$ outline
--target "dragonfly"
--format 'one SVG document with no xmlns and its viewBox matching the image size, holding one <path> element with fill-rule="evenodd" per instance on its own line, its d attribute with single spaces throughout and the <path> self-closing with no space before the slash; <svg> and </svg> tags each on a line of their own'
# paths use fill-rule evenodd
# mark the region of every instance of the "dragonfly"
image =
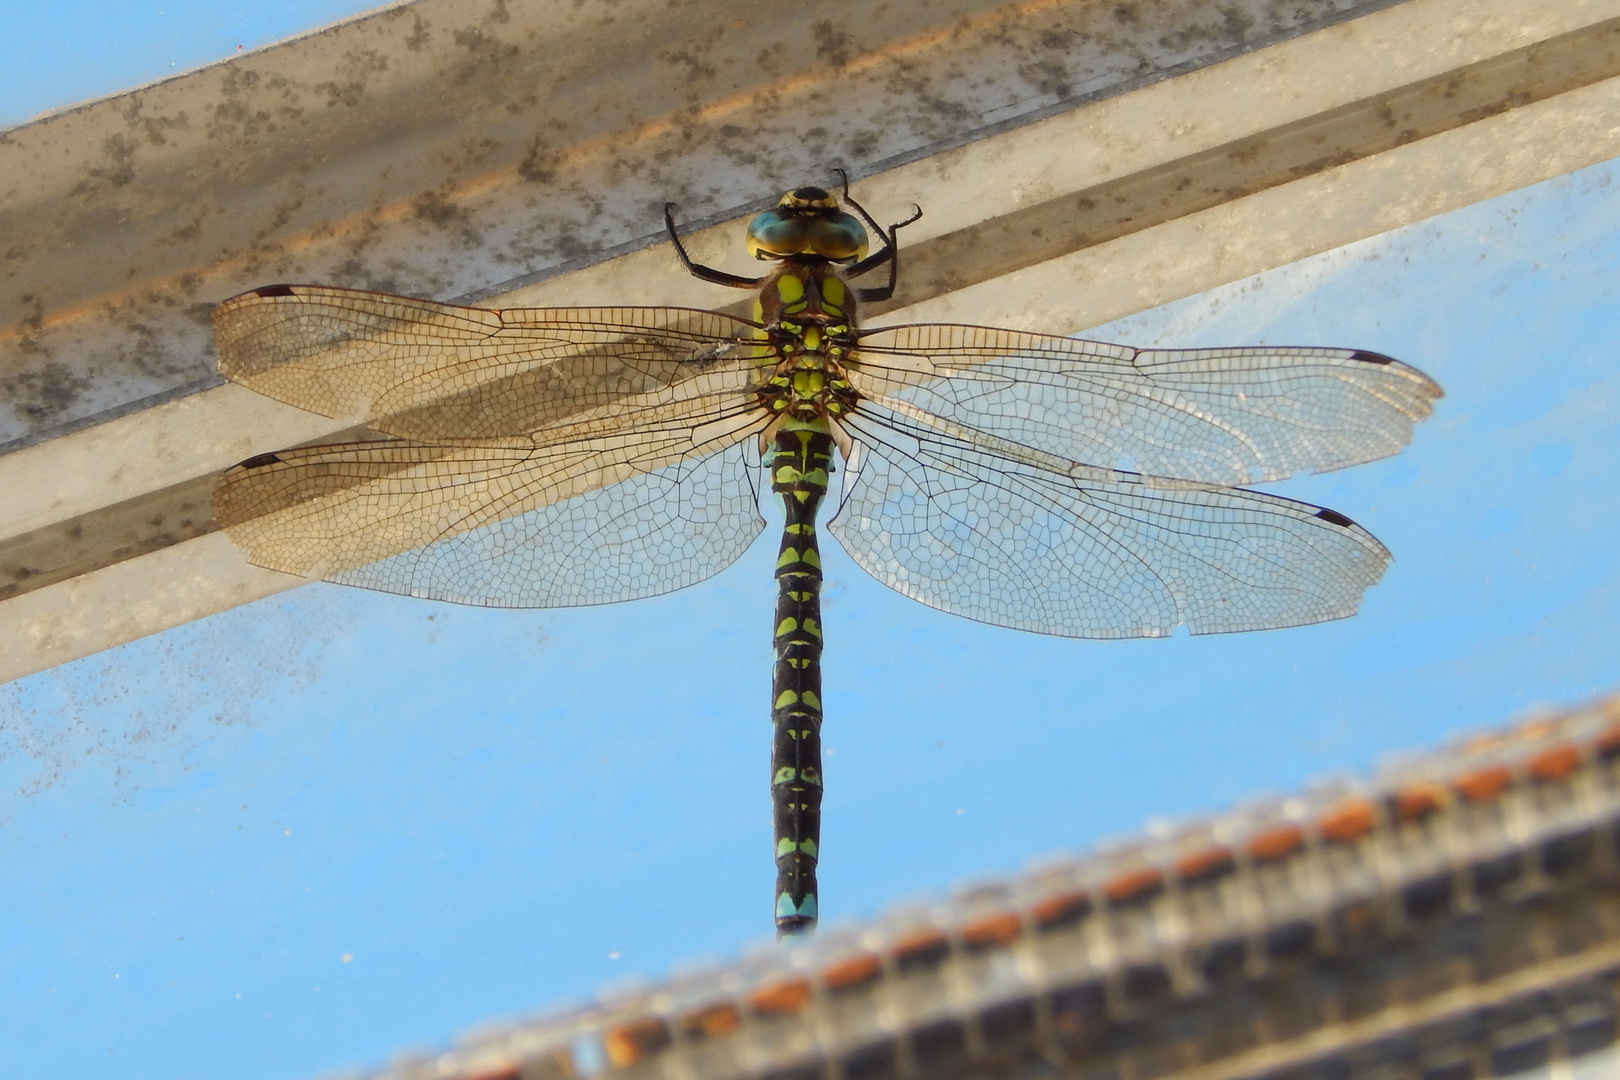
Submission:
<svg viewBox="0 0 1620 1080">
<path fill-rule="evenodd" d="M 661 594 L 700 582 L 733 563 L 763 530 L 766 487 L 783 507 L 773 639 L 771 789 L 777 878 L 772 912 L 779 935 L 808 931 L 819 918 L 823 626 L 818 515 L 839 477 L 830 531 L 858 565 L 889 587 L 934 608 L 1002 627 L 1085 639 L 1246 632 L 1349 617 L 1391 559 L 1378 540 L 1341 513 L 1250 488 L 1300 472 L 1333 470 L 1397 453 L 1442 392 L 1425 374 L 1387 356 L 1357 349 L 1306 347 L 1148 349 L 966 324 L 859 325 L 858 305 L 892 298 L 899 278 L 898 233 L 922 212 L 885 229 L 851 196 L 845 178 L 841 200 L 820 186 L 797 187 L 750 221 L 745 247 L 767 272 L 746 278 L 692 260 L 666 205 L 663 222 L 681 266 L 704 281 L 753 293 L 752 316 L 677 307 L 573 307 L 491 310 L 317 284 L 264 286 L 220 303 L 213 316 L 220 373 L 266 396 L 325 416 L 369 415 L 373 439 L 264 453 L 227 470 L 213 495 L 215 518 L 255 564 L 304 577 L 460 604 L 536 608 L 614 603 Z M 856 283 L 886 268 L 886 283 Z"/>
</svg>

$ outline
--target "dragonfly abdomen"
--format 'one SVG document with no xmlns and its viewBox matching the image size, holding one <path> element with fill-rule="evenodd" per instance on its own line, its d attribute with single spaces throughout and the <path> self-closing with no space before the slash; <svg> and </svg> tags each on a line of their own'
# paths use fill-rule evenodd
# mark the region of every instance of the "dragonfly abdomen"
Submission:
<svg viewBox="0 0 1620 1080">
<path fill-rule="evenodd" d="M 774 631 L 772 792 L 777 878 L 775 920 L 779 933 L 794 933 L 811 928 L 818 918 L 816 868 L 819 851 L 819 826 L 822 795 L 820 732 L 822 720 L 821 693 L 822 630 L 819 604 L 822 576 L 815 517 L 827 491 L 833 441 L 825 423 L 804 425 L 787 422 L 777 432 L 771 464 L 772 490 L 781 496 L 785 510 L 784 532 L 775 573 L 778 589 Z"/>
</svg>

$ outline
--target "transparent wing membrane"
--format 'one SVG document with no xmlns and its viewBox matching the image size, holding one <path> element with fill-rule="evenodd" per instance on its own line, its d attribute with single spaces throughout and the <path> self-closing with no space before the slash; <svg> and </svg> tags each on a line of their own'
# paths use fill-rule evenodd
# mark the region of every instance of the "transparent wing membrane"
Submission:
<svg viewBox="0 0 1620 1080">
<path fill-rule="evenodd" d="M 1161 636 L 1184 624 L 1196 634 L 1281 627 L 1349 616 L 1389 561 L 1385 549 L 1342 515 L 1236 486 L 1354 464 L 1398 451 L 1441 393 L 1421 372 L 1376 354 L 1324 347 L 1150 350 L 971 326 L 915 325 L 864 331 L 848 370 L 863 399 L 839 423 L 857 446 L 832 531 L 877 579 L 931 606 L 997 625 L 1079 637 Z M 222 373 L 272 397 L 329 415 L 366 414 L 391 439 L 270 454 L 229 471 L 215 495 L 216 516 L 256 563 L 296 574 L 418 596 L 491 606 L 577 606 L 653 595 L 699 581 L 732 562 L 760 530 L 756 443 L 771 419 L 756 390 L 776 359 L 754 323 L 713 312 L 673 308 L 470 309 L 381 294 L 312 286 L 274 286 L 225 302 L 215 314 Z"/>
<path fill-rule="evenodd" d="M 1392 455 L 1410 440 L 1414 423 L 1428 416 L 1441 390 L 1421 372 L 1381 355 L 1348 349 L 1259 347 L 1188 350 L 1137 350 L 1123 346 L 973 326 L 933 324 L 877 329 L 862 333 L 855 382 L 863 392 L 894 397 L 947 420 L 1074 461 L 1161 477 L 1232 486 L 1280 479 L 1302 470 L 1325 471 Z"/>
<path fill-rule="evenodd" d="M 494 607 L 550 607 L 581 606 L 644 598 L 693 585 L 726 568 L 746 550 L 763 527 L 754 486 L 758 453 L 745 441 L 696 459 L 685 460 L 470 530 L 330 578 L 336 582 L 425 598 Z"/>
<path fill-rule="evenodd" d="M 315 286 L 278 286 L 228 300 L 214 314 L 221 372 L 271 397 L 330 416 L 371 412 L 373 427 L 398 439 L 293 450 L 257 459 L 229 471 L 215 494 L 215 516 L 257 565 L 386 591 L 480 605 L 538 607 L 602 603 L 654 595 L 700 581 L 733 562 L 762 526 L 746 455 L 764 420 L 751 393 L 763 353 L 750 323 L 716 313 L 670 308 L 531 309 L 486 311 L 374 293 Z"/>
<path fill-rule="evenodd" d="M 539 607 L 611 602 L 654 595 L 697 582 L 730 564 L 762 528 L 747 458 L 765 418 L 734 408 L 730 414 L 710 418 L 697 442 L 690 424 L 672 423 L 609 435 L 589 431 L 522 448 L 507 441 L 449 445 L 390 440 L 308 448 L 260 457 L 229 470 L 215 493 L 215 517 L 256 564 L 286 572 L 412 595 L 489 606 Z"/>
<path fill-rule="evenodd" d="M 1039 453 L 1007 453 L 997 439 L 976 439 L 924 422 L 915 413 L 865 402 L 860 413 L 844 422 L 859 446 L 845 474 L 845 496 L 830 529 L 859 564 L 881 582 L 932 607 L 992 624 L 1043 633 L 1090 638 L 1165 636 L 1181 624 L 1196 634 L 1288 627 L 1353 615 L 1364 590 L 1380 578 L 1389 554 L 1371 535 L 1333 511 L 1257 492 L 1200 486 L 1150 487 L 1137 475 L 1067 463 Z"/>
<path fill-rule="evenodd" d="M 221 374 L 277 400 L 327 416 L 370 415 L 377 430 L 422 441 L 525 436 L 589 410 L 610 410 L 627 398 L 646 395 L 718 368 L 734 372 L 733 387 L 750 386 L 765 349 L 749 342 L 756 328 L 751 323 L 719 313 L 677 308 L 588 308 L 481 310 L 363 291 L 304 285 L 269 287 L 228 300 L 217 308 L 213 318 Z"/>
</svg>

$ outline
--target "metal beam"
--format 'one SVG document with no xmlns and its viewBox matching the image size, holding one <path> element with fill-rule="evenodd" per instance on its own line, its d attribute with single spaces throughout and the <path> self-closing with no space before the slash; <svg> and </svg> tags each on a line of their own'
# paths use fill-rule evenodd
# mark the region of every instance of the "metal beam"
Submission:
<svg viewBox="0 0 1620 1080">
<path fill-rule="evenodd" d="M 1069 333 L 1618 155 L 1620 134 L 1609 121 L 1620 102 L 1620 0 L 1557 5 L 1443 0 L 1411 0 L 1256 48 L 1144 85 L 1116 79 L 1113 94 L 1058 110 L 1045 103 L 955 145 L 943 139 L 861 182 L 862 199 L 882 216 L 920 202 L 929 214 L 909 232 L 902 296 L 889 318 L 982 322 Z M 332 436 L 365 417 L 317 418 L 220 385 L 0 456 L 0 488 L 12 494 L 0 541 L 0 609 L 13 631 L 0 646 L 0 679 L 16 676 L 298 584 L 299 580 L 248 567 L 213 530 L 205 499 L 218 470 L 254 453 Z M 463 291 L 494 307 L 616 302 L 712 305 L 713 290 L 675 273 L 669 253 L 641 238 L 616 257 L 564 273 L 528 275 Z M 486 230 L 480 256 L 455 270 L 452 242 L 404 281 L 378 281 L 375 260 L 354 274 L 310 261 L 325 239 L 308 236 L 258 260 L 243 255 L 212 279 L 215 287 L 297 277 L 441 294 L 502 263 Z M 906 67 L 919 78 L 929 64 L 1006 64 L 1005 53 L 914 35 L 841 71 L 857 81 Z M 972 25 L 1035 36 L 1041 20 L 1078 19 L 1072 4 L 1022 4 L 959 16 Z M 751 207 L 735 176 L 723 171 L 706 200 L 689 182 L 671 185 L 700 211 L 721 202 L 726 219 Z M 636 229 L 651 218 L 639 180 L 604 194 Z M 719 224 L 696 233 L 692 244 L 705 257 L 724 260 L 736 227 Z M 493 170 L 480 192 L 506 191 L 483 209 L 514 214 L 515 177 Z M 787 89 L 802 112 L 830 88 L 811 72 Z M 752 100 L 712 106 L 692 126 L 734 120 L 738 109 L 768 109 Z M 366 230 L 345 217 L 329 259 Z M 793 183 L 758 164 L 742 170 L 751 183 Z M 638 138 L 655 144 L 673 131 L 644 127 Z M 574 162 L 595 160 L 587 137 Z"/>
</svg>

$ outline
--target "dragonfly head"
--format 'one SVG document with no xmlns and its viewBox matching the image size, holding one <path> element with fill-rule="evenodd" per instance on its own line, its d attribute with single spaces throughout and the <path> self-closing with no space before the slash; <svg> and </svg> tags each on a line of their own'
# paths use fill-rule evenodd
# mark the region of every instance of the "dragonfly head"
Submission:
<svg viewBox="0 0 1620 1080">
<path fill-rule="evenodd" d="M 820 187 L 801 187 L 785 194 L 776 206 L 758 214 L 749 225 L 746 240 L 748 251 L 758 260 L 778 260 L 810 256 L 836 263 L 856 262 L 866 254 L 868 242 L 866 229 L 857 218 L 839 209 L 836 198 Z"/>
</svg>

